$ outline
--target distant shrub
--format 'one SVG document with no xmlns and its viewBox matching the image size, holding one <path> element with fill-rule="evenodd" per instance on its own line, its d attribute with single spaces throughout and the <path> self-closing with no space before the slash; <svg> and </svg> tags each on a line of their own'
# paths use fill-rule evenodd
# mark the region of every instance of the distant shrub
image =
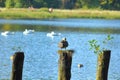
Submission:
<svg viewBox="0 0 120 80">
<path fill-rule="evenodd" d="M 6 0 L 5 5 L 6 8 L 13 8 L 13 6 L 14 2 L 11 0 Z"/>
<path fill-rule="evenodd" d="M 14 7 L 17 8 L 21 8 L 22 6 L 22 4 L 18 2 L 19 3 L 16 3 Z"/>
</svg>

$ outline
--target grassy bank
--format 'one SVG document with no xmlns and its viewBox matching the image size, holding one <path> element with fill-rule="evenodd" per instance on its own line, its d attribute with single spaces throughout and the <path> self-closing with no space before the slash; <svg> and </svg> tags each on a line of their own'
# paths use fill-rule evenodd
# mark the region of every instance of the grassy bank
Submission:
<svg viewBox="0 0 120 80">
<path fill-rule="evenodd" d="M 67 10 L 53 9 L 55 10 L 51 13 L 49 13 L 47 8 L 37 9 L 27 9 L 29 8 L 23 9 L 16 9 L 14 8 L 10 9 L 0 8 L 0 18 L 15 19 L 19 18 L 20 19 L 26 19 L 24 18 L 31 19 L 40 19 L 55 18 L 95 18 L 110 19 L 120 19 L 120 11 L 116 11 L 100 10 L 79 10 L 81 9 L 77 10 Z"/>
</svg>

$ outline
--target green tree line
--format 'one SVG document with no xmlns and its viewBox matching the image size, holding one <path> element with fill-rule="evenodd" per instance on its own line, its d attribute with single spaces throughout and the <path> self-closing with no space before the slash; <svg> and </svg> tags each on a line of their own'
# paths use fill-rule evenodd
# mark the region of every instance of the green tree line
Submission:
<svg viewBox="0 0 120 80">
<path fill-rule="evenodd" d="M 13 8 L 26 8 L 31 6 L 35 8 L 48 7 L 48 8 L 50 7 L 62 9 L 72 9 L 85 8 L 89 9 L 93 8 L 91 9 L 97 8 L 101 9 L 116 10 L 120 10 L 120 0 L 0 0 L 0 7 Z"/>
</svg>

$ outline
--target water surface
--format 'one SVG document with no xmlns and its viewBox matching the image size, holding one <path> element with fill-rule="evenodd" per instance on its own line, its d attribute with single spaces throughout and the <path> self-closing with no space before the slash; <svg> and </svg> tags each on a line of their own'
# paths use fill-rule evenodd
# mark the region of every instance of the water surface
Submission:
<svg viewBox="0 0 120 80">
<path fill-rule="evenodd" d="M 119 69 L 120 65 L 118 65 L 120 62 L 120 51 L 119 53 L 120 45 L 120 20 L 111 20 L 97 19 L 99 20 L 93 19 L 94 20 L 88 19 L 64 19 L 44 20 L 10 20 L 0 19 L 0 33 L 7 30 L 16 33 L 13 35 L 4 36 L 0 35 L 0 80 L 5 80 L 10 79 L 10 74 L 12 66 L 12 61 L 10 60 L 10 56 L 14 54 L 17 51 L 23 51 L 25 54 L 24 66 L 23 71 L 23 80 L 57 80 L 58 74 L 58 62 L 59 56 L 57 52 L 59 49 L 57 44 L 62 39 L 60 38 L 66 37 L 69 43 L 69 47 L 66 49 L 74 49 L 75 51 L 74 56 L 73 54 L 72 69 L 71 71 L 72 75 L 71 80 L 95 80 L 96 75 L 96 71 L 97 57 L 89 48 L 90 47 L 88 41 L 92 39 L 96 39 L 101 46 L 111 50 L 111 58 L 109 71 L 108 80 L 119 80 L 120 78 L 120 71 Z M 102 42 L 106 37 L 109 34 L 115 38 L 109 42 L 105 45 L 102 44 Z M 54 31 L 57 33 L 61 33 L 61 35 L 59 36 L 55 36 L 54 38 L 48 37 L 45 35 L 50 32 Z M 35 31 L 34 33 L 26 35 L 22 34 L 25 29 L 34 29 Z M 79 64 L 83 64 L 85 66 L 82 68 L 78 68 L 77 65 Z"/>
</svg>

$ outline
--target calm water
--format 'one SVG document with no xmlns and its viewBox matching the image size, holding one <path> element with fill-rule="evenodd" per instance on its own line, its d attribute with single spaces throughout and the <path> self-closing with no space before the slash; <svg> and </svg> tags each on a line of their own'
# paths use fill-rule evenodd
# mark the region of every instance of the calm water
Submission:
<svg viewBox="0 0 120 80">
<path fill-rule="evenodd" d="M 4 31 L 8 31 L 15 32 L 14 35 L 12 35 L 4 36 L 0 35 L 0 80 L 9 80 L 11 73 L 10 75 L 12 65 L 12 61 L 10 60 L 10 56 L 14 54 L 14 52 L 19 51 L 23 51 L 25 54 L 24 66 L 23 71 L 23 80 L 57 80 L 58 74 L 58 62 L 59 54 L 58 56 L 57 52 L 59 49 L 57 45 L 59 41 L 60 41 L 62 37 L 66 37 L 69 43 L 69 45 L 68 49 L 74 49 L 75 51 L 74 55 L 73 56 L 72 67 L 72 71 L 71 69 L 72 75 L 71 80 L 95 80 L 96 75 L 96 71 L 97 57 L 89 48 L 90 47 L 88 41 L 92 39 L 97 39 L 102 48 L 103 46 L 102 42 L 105 38 L 109 34 L 115 38 L 110 42 L 104 46 L 106 48 L 111 50 L 112 51 L 110 64 L 109 73 L 108 78 L 109 76 L 109 80 L 120 80 L 120 68 L 119 70 L 120 64 L 119 66 L 120 60 L 120 51 L 119 53 L 120 47 L 120 20 L 115 20 L 89 19 L 64 19 L 44 20 L 8 20 L 0 19 L 0 33 Z M 54 38 L 48 37 L 45 35 L 50 32 L 54 31 L 57 33 L 61 33 L 61 35 L 59 36 L 55 36 Z M 34 33 L 26 35 L 22 34 L 25 29 L 34 29 L 35 31 Z M 85 66 L 82 68 L 78 68 L 77 65 L 79 64 L 83 64 Z"/>
</svg>

